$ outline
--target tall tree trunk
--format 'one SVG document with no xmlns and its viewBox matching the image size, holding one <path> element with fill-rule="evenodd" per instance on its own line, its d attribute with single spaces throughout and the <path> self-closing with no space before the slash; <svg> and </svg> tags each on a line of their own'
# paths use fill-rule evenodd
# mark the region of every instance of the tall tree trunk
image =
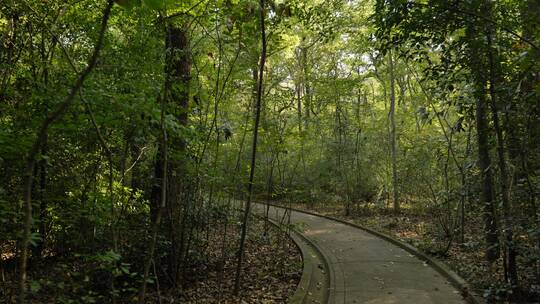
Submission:
<svg viewBox="0 0 540 304">
<path fill-rule="evenodd" d="M 296 80 L 295 90 L 296 92 L 297 104 L 298 124 L 299 133 L 301 134 L 302 132 L 303 117 L 302 116 L 302 107 L 303 89 L 303 85 L 302 81 L 303 81 L 301 77 L 298 77 L 300 78 Z"/>
<path fill-rule="evenodd" d="M 186 141 L 177 134 L 170 136 L 172 155 L 176 155 L 168 161 L 167 177 L 167 200 L 166 207 L 169 215 L 170 239 L 172 246 L 169 269 L 171 277 L 176 284 L 180 283 L 182 259 L 185 246 L 185 232 L 187 218 L 185 215 L 189 208 L 188 200 L 192 197 L 186 193 L 188 187 L 186 153 Z M 179 26 L 168 24 L 166 30 L 165 97 L 166 103 L 170 104 L 169 109 L 173 109 L 174 115 L 180 125 L 188 126 L 189 96 L 190 92 L 191 62 L 189 31 L 187 26 Z"/>
<path fill-rule="evenodd" d="M 485 256 L 486 260 L 491 264 L 499 257 L 499 248 L 496 217 L 496 203 L 494 195 L 492 169 L 489 140 L 490 140 L 490 134 L 489 125 L 486 112 L 487 103 L 486 98 L 486 89 L 488 80 L 485 74 L 487 67 L 486 59 L 488 55 L 486 51 L 485 37 L 483 34 L 485 29 L 485 25 L 478 21 L 469 24 L 466 30 L 466 37 L 468 41 L 468 64 L 474 88 L 474 94 L 476 105 L 476 118 L 478 162 L 478 167 L 481 177 L 481 184 L 480 203 L 483 207 L 483 213 L 485 240 L 486 251 Z M 483 15 L 490 10 L 488 0 L 482 0 L 481 5 L 478 9 Z"/>
<path fill-rule="evenodd" d="M 265 0 L 260 0 L 259 3 L 260 17 L 261 45 L 262 50 L 260 60 L 255 109 L 255 119 L 254 123 L 252 147 L 250 173 L 248 187 L 248 195 L 244 211 L 242 226 L 241 231 L 240 245 L 238 253 L 236 272 L 235 279 L 234 294 L 238 296 L 240 289 L 240 284 L 245 248 L 245 244 L 252 197 L 254 176 L 256 163 L 257 144 L 258 136 L 258 131 L 260 119 L 261 106 L 264 70 L 266 60 L 267 48 L 267 43 L 265 29 Z"/>
<path fill-rule="evenodd" d="M 161 196 L 162 190 L 161 188 L 163 184 L 164 174 L 164 152 L 160 146 L 157 151 L 156 158 L 154 162 L 154 174 L 152 187 L 151 191 L 150 208 L 150 218 L 152 223 L 156 222 L 157 217 L 161 204 L 161 200 L 162 200 Z"/>
<path fill-rule="evenodd" d="M 341 106 L 341 97 L 337 95 L 336 101 L 335 120 L 336 130 L 335 134 L 338 145 L 337 146 L 337 162 L 336 166 L 341 180 L 345 185 L 345 216 L 349 216 L 351 212 L 350 190 L 348 177 L 344 164 L 346 158 L 344 151 L 344 147 L 347 143 L 346 133 L 345 130 L 346 127 L 342 120 L 346 120 L 346 115 L 344 115 L 343 111 L 347 111 Z"/>
<path fill-rule="evenodd" d="M 279 151 L 271 152 L 270 167 L 267 182 L 267 199 L 266 197 L 267 202 L 265 210 L 265 218 L 264 231 L 264 235 L 267 239 L 269 241 L 268 235 L 269 225 L 270 200 L 271 201 L 272 200 L 274 191 L 274 174 L 275 160 L 279 155 Z M 273 154 L 275 153 L 276 155 Z"/>
<path fill-rule="evenodd" d="M 303 74 L 302 81 L 303 79 L 304 96 L 305 128 L 307 129 L 309 125 L 309 120 L 312 108 L 311 101 L 311 88 L 309 82 L 309 78 L 308 55 L 308 48 L 304 46 L 301 49 L 302 61 L 302 76 Z"/>
<path fill-rule="evenodd" d="M 151 231 L 151 242 L 147 252 L 145 264 L 143 270 L 143 280 L 139 292 L 138 304 L 143 304 L 145 301 L 147 282 L 149 277 L 151 264 L 155 264 L 153 260 L 158 234 L 163 212 L 165 208 L 166 202 L 167 176 L 163 175 L 160 181 L 161 183 L 159 188 L 161 192 L 159 195 L 160 201 L 156 211 L 155 218 L 153 219 Z M 160 98 L 161 108 L 161 145 L 160 143 L 161 150 L 160 163 L 162 172 L 167 171 L 168 163 L 168 157 L 167 152 L 168 148 L 167 131 L 165 125 L 165 116 L 166 102 L 164 98 Z M 154 275 L 158 276 L 155 272 Z"/>
<path fill-rule="evenodd" d="M 505 277 L 513 289 L 517 286 L 518 280 L 516 261 L 517 252 L 516 252 L 513 239 L 513 230 L 512 207 L 510 199 L 509 186 L 508 184 L 509 178 L 504 148 L 504 140 L 498 112 L 498 93 L 496 87 L 499 82 L 496 68 L 497 69 L 495 61 L 496 59 L 493 48 L 492 39 L 493 39 L 491 29 L 489 29 L 486 34 L 487 41 L 490 76 L 490 85 L 489 87 L 491 100 L 490 101 L 493 123 L 497 140 L 497 151 L 500 176 L 499 181 L 502 194 L 503 220 L 504 225 L 503 230 L 505 237 L 505 250 L 507 250 L 506 270 Z"/>
<path fill-rule="evenodd" d="M 525 145 L 526 139 L 521 143 L 517 136 L 513 127 L 514 123 L 510 121 L 510 116 L 506 110 L 506 123 L 509 140 L 508 149 L 510 159 L 516 164 L 517 171 L 514 177 L 514 184 L 518 185 L 517 180 L 526 180 L 526 188 L 525 193 L 528 193 L 528 198 L 523 200 L 528 201 L 531 218 L 536 226 L 540 228 L 540 217 L 537 212 L 537 199 L 538 195 L 529 176 L 529 171 L 534 171 L 536 168 L 531 168 L 528 160 L 527 149 L 524 149 L 525 146 L 538 146 L 538 139 L 540 135 L 537 128 L 533 128 L 527 127 L 527 132 L 529 139 L 529 143 Z M 533 41 L 538 38 L 538 34 L 537 30 L 540 26 L 540 3 L 536 0 L 527 0 L 522 3 L 521 12 L 523 37 Z M 528 104 L 536 102 L 534 89 L 540 82 L 540 75 L 529 70 L 521 82 L 521 91 L 518 98 L 521 104 Z M 528 114 L 529 118 L 524 118 L 524 120 L 538 119 L 540 115 L 538 111 L 540 107 L 531 107 L 537 111 Z M 536 284 L 540 286 L 540 259 L 536 261 Z M 536 250 L 540 252 L 540 233 L 536 237 Z M 534 50 L 528 45 L 530 54 L 535 54 Z M 529 122 L 524 125 L 531 126 Z M 532 60 L 530 64 L 536 64 Z"/>
<path fill-rule="evenodd" d="M 187 180 L 186 175 L 186 141 L 178 135 L 171 133 L 168 138 L 169 143 L 169 154 L 175 157 L 167 157 L 167 168 L 165 171 L 165 154 L 163 143 L 158 148 L 154 168 L 154 180 L 152 188 L 150 211 L 150 216 L 153 223 L 162 218 L 161 212 L 166 212 L 166 222 L 168 237 L 171 244 L 171 251 L 168 256 L 168 272 L 173 281 L 177 286 L 181 281 L 181 266 L 184 247 L 184 239 L 185 221 L 183 216 L 187 211 L 186 197 L 185 193 Z M 164 93 L 160 100 L 173 114 L 179 125 L 188 126 L 188 118 L 191 70 L 191 62 L 189 30 L 186 26 L 180 26 L 168 23 L 165 27 L 165 80 Z M 166 202 L 163 206 L 163 193 L 167 193 Z M 161 189 L 165 183 L 168 189 Z"/>
<path fill-rule="evenodd" d="M 470 185 L 468 174 L 468 170 L 464 164 L 461 174 L 461 188 L 460 201 L 461 199 L 460 206 L 460 243 L 463 244 L 465 243 L 465 236 L 466 214 L 466 205 L 468 205 L 470 200 L 469 198 L 470 194 L 469 183 Z M 472 126 L 469 124 L 467 132 L 466 146 L 464 159 L 466 162 L 469 158 L 471 151 L 471 132 Z"/>
<path fill-rule="evenodd" d="M 47 219 L 47 202 L 45 198 L 47 175 L 47 165 L 48 143 L 48 133 L 46 133 L 43 139 L 42 147 L 40 147 L 41 159 L 39 162 L 39 185 L 38 193 L 39 201 L 39 224 L 38 231 L 40 238 L 34 248 L 33 254 L 37 259 L 42 257 L 46 239 Z M 48 87 L 49 83 L 49 74 L 48 61 L 49 61 L 45 43 L 45 30 L 41 30 L 41 41 L 39 51 L 40 57 L 44 65 L 42 70 L 41 77 L 36 77 L 36 82 L 42 81 L 44 87 Z M 49 115 L 49 105 L 47 100 L 45 100 L 43 105 L 45 116 Z M 54 41 L 50 46 L 53 50 L 56 44 Z"/>
<path fill-rule="evenodd" d="M 39 171 L 39 193 L 38 191 L 39 199 L 39 231 L 40 239 L 37 243 L 35 253 L 38 258 L 42 257 L 44 248 L 46 244 L 47 216 L 47 207 L 48 205 L 45 197 L 47 180 L 47 161 L 45 157 L 42 157 L 39 163 L 40 168 Z M 41 152 L 42 156 L 48 156 L 48 134 L 46 134 L 42 143 Z"/>
<path fill-rule="evenodd" d="M 390 76 L 390 105 L 389 114 L 390 130 L 389 135 L 391 152 L 392 172 L 393 198 L 393 208 L 395 213 L 400 213 L 400 206 L 398 188 L 397 160 L 396 143 L 396 135 L 395 112 L 395 105 L 396 101 L 395 94 L 395 76 L 393 56 L 390 50 L 388 56 L 388 61 Z"/>
<path fill-rule="evenodd" d="M 478 148 L 478 166 L 481 173 L 481 190 L 480 201 L 483 205 L 484 211 L 484 227 L 486 235 L 486 258 L 488 262 L 492 263 L 498 258 L 499 252 L 495 206 L 495 202 L 493 196 L 493 184 L 491 160 L 489 153 L 489 132 L 486 114 L 486 104 L 484 88 L 484 83 L 479 83 L 480 88 L 477 87 L 476 108 L 476 121 Z"/>
</svg>

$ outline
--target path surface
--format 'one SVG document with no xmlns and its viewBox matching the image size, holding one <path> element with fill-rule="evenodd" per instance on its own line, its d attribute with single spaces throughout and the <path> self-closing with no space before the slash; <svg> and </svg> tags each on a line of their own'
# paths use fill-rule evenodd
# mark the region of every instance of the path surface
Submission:
<svg viewBox="0 0 540 304">
<path fill-rule="evenodd" d="M 291 212 L 291 223 L 297 225 L 304 236 L 316 245 L 322 253 L 328 264 L 330 277 L 329 298 L 328 302 L 334 304 L 353 303 L 386 304 L 425 304 L 429 303 L 444 304 L 465 303 L 460 294 L 449 282 L 436 271 L 423 262 L 399 247 L 358 228 L 350 226 L 325 218 L 294 211 Z M 270 217 L 276 220 L 281 219 L 283 215 L 284 209 L 270 206 Z M 261 215 L 264 211 L 264 205 L 255 204 L 253 210 Z"/>
</svg>

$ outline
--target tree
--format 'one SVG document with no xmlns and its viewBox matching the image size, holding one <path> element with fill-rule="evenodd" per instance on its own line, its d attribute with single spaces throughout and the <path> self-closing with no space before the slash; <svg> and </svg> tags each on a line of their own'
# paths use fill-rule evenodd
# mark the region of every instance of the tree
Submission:
<svg viewBox="0 0 540 304">
<path fill-rule="evenodd" d="M 27 288 L 26 284 L 28 256 L 29 247 L 33 222 L 32 213 L 32 191 L 36 161 L 39 151 L 46 139 L 48 130 L 51 124 L 62 118 L 66 111 L 71 105 L 86 79 L 95 67 L 103 42 L 114 1 L 109 0 L 104 11 L 101 21 L 101 27 L 98 39 L 94 47 L 93 52 L 88 61 L 86 68 L 79 74 L 77 79 L 70 91 L 61 104 L 51 113 L 47 117 L 41 124 L 34 142 L 28 154 L 26 163 L 24 195 L 25 212 L 23 236 L 20 247 L 19 292 L 18 303 L 26 303 L 26 292 Z"/>
<path fill-rule="evenodd" d="M 251 154 L 251 161 L 248 188 L 247 200 L 244 209 L 244 213 L 241 231 L 240 244 L 238 252 L 238 257 L 235 280 L 234 294 L 238 296 L 240 289 L 240 284 L 244 255 L 244 249 L 246 236 L 253 192 L 254 174 L 255 176 L 257 150 L 258 132 L 260 120 L 263 89 L 264 71 L 266 59 L 267 45 L 267 39 L 265 29 L 265 0 L 260 0 L 259 5 L 259 16 L 261 40 L 261 52 L 259 66 L 256 97 L 255 108 L 255 113 Z"/>
</svg>

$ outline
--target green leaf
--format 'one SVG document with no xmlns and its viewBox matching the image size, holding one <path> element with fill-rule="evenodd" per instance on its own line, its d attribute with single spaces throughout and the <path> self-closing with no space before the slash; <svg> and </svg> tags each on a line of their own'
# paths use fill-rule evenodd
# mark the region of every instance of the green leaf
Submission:
<svg viewBox="0 0 540 304">
<path fill-rule="evenodd" d="M 144 0 L 144 4 L 151 9 L 157 10 L 165 8 L 165 0 Z"/>
<path fill-rule="evenodd" d="M 40 240 L 41 242 L 41 237 L 39 233 L 38 232 L 34 232 L 30 234 L 30 236 L 29 241 L 31 245 L 35 247 Z"/>
<path fill-rule="evenodd" d="M 141 0 L 115 0 L 115 3 L 122 7 L 126 8 L 127 9 L 131 9 L 137 6 L 140 6 L 141 4 Z"/>
<path fill-rule="evenodd" d="M 41 284 L 37 281 L 31 281 L 30 284 L 30 289 L 32 293 L 36 293 L 40 291 L 41 289 Z"/>
</svg>

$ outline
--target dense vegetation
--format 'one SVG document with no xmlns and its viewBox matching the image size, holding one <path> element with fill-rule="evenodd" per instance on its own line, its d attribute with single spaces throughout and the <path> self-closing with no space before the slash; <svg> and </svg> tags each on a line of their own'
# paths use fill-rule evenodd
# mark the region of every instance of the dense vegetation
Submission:
<svg viewBox="0 0 540 304">
<path fill-rule="evenodd" d="M 421 242 L 416 244 L 426 251 L 441 257 L 466 252 L 473 272 L 483 278 L 472 283 L 490 300 L 532 300 L 540 295 L 540 212 L 537 199 L 540 185 L 540 5 L 537 0 L 373 0 L 369 1 L 303 0 L 107 0 L 7 0 L 0 2 L 0 298 L 23 303 L 48 295 L 63 303 L 144 302 L 148 294 L 164 288 L 187 286 L 195 266 L 209 262 L 208 243 L 234 226 L 237 238 L 230 250 L 237 260 L 235 285 L 230 287 L 236 295 L 242 290 L 245 243 L 249 235 L 249 207 L 252 202 L 270 200 L 340 209 L 346 217 L 375 212 L 399 226 L 399 219 L 417 217 Z M 244 200 L 244 213 L 235 212 Z"/>
</svg>

